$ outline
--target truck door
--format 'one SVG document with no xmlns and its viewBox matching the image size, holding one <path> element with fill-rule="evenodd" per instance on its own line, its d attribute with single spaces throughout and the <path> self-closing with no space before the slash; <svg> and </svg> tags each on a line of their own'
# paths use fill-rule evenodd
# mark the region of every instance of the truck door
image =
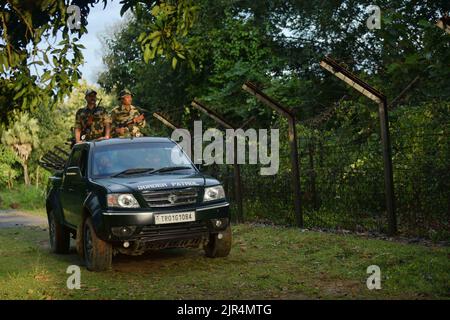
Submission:
<svg viewBox="0 0 450 320">
<path fill-rule="evenodd" d="M 86 180 L 87 149 L 85 145 L 78 146 L 78 148 L 75 146 L 64 172 L 61 187 L 61 201 L 66 222 L 76 227 L 81 220 L 81 218 L 83 207 L 83 203 L 87 195 L 87 178 Z"/>
</svg>

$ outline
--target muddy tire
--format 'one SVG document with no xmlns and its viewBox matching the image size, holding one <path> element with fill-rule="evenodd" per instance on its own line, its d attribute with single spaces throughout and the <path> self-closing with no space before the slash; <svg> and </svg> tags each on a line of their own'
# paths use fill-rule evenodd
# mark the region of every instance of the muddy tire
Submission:
<svg viewBox="0 0 450 320">
<path fill-rule="evenodd" d="M 76 245 L 76 249 L 77 253 L 82 260 L 84 261 L 84 244 L 83 233 L 84 223 L 80 223 L 77 227 L 76 234 L 76 240 L 75 238 Z"/>
<path fill-rule="evenodd" d="M 105 271 L 111 269 L 112 259 L 112 254 L 113 252 L 111 244 L 102 240 L 96 235 L 95 230 L 93 226 L 92 220 L 89 216 L 85 221 L 83 231 L 83 248 L 84 258 L 85 264 L 88 270 L 93 271 Z"/>
<path fill-rule="evenodd" d="M 221 234 L 223 235 L 222 239 L 218 239 L 218 234 L 210 234 L 210 238 L 208 244 L 204 246 L 205 254 L 208 257 L 212 258 L 221 257 L 225 257 L 229 255 L 231 249 L 232 241 L 232 234 L 230 224 Z"/>
<path fill-rule="evenodd" d="M 50 210 L 47 215 L 48 217 L 49 230 L 50 248 L 53 253 L 62 254 L 68 254 L 70 247 L 70 230 L 65 226 L 59 223 L 56 218 L 53 210 Z"/>
</svg>

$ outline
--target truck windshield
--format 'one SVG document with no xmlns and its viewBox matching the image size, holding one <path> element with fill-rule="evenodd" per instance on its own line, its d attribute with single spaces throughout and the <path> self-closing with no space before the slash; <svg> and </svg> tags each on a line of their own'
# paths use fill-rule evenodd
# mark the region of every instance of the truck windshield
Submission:
<svg viewBox="0 0 450 320">
<path fill-rule="evenodd" d="M 108 177 L 123 173 L 131 175 L 146 174 L 153 171 L 158 170 L 165 173 L 184 173 L 195 170 L 192 165 L 191 162 L 178 145 L 168 142 L 139 142 L 141 143 L 117 144 L 95 147 L 92 164 L 92 174 L 94 178 L 99 178 Z M 178 170 L 166 170 L 172 167 Z"/>
</svg>

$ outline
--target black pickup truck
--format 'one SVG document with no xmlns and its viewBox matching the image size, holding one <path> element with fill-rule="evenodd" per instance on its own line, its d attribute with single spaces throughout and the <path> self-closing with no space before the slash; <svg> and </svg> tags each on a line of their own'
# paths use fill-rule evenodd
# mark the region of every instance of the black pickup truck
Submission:
<svg viewBox="0 0 450 320">
<path fill-rule="evenodd" d="M 231 235 L 229 205 L 225 197 L 224 189 L 216 179 L 202 174 L 175 142 L 167 138 L 141 137 L 143 138 L 122 138 L 80 143 L 74 146 L 63 170 L 54 173 L 48 183 L 46 205 L 49 224 L 49 234 L 52 251 L 56 253 L 68 253 L 71 235 L 76 241 L 77 250 L 89 270 L 96 271 L 108 270 L 111 266 L 113 255 L 117 253 L 136 255 L 149 250 L 179 247 L 203 247 L 207 257 L 223 257 L 229 254 L 231 246 Z"/>
</svg>

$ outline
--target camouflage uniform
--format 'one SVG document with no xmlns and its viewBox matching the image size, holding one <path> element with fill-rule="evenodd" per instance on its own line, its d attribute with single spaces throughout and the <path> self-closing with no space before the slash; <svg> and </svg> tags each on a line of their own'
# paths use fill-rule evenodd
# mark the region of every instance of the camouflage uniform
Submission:
<svg viewBox="0 0 450 320">
<path fill-rule="evenodd" d="M 108 114 L 104 108 L 97 106 L 91 109 L 87 107 L 81 108 L 76 112 L 75 121 L 75 127 L 81 130 L 80 139 L 85 141 L 94 140 L 103 137 L 105 132 L 105 126 L 111 123 L 111 120 Z M 83 134 L 85 137 L 83 139 Z"/>
<path fill-rule="evenodd" d="M 145 127 L 146 122 L 145 119 L 137 123 L 133 123 L 133 119 L 141 115 L 137 108 L 130 104 L 130 109 L 128 112 L 125 107 L 126 106 L 121 105 L 114 108 L 111 112 L 111 122 L 112 120 L 111 133 L 112 137 L 137 137 L 142 136 L 141 129 Z M 118 134 L 115 129 L 121 127 L 125 128 L 124 134 Z"/>
</svg>

